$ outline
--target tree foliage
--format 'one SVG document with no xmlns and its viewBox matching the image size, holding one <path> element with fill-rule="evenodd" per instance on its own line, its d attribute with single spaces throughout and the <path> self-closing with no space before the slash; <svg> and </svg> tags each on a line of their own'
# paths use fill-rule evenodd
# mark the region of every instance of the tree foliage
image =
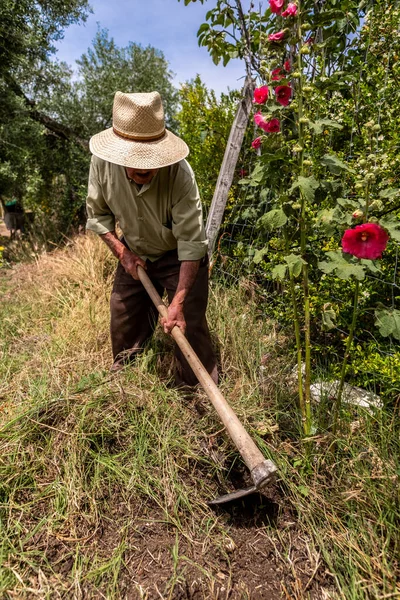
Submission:
<svg viewBox="0 0 400 600">
<path fill-rule="evenodd" d="M 116 90 L 138 92 L 158 90 L 164 98 L 168 126 L 175 127 L 173 116 L 176 109 L 177 93 L 171 82 L 172 74 L 163 53 L 150 46 L 145 48 L 133 43 L 124 48 L 118 47 L 106 30 L 99 30 L 90 49 L 79 59 L 77 74 L 66 64 L 51 60 L 54 49 L 51 43 L 61 37 L 65 27 L 86 17 L 87 1 L 41 3 L 28 1 L 17 3 L 6 1 L 0 10 L 1 27 L 13 19 L 9 45 L 0 46 L 4 61 L 8 60 L 7 67 L 0 72 L 0 198 L 16 197 L 21 204 L 52 223 L 56 230 L 65 232 L 71 224 L 82 223 L 85 218 L 84 207 L 89 159 L 88 144 L 90 136 L 111 125 L 113 98 Z"/>
<path fill-rule="evenodd" d="M 180 109 L 176 116 L 179 129 L 179 135 L 186 141 L 190 150 L 189 161 L 194 170 L 204 204 L 208 207 L 211 202 L 233 120 L 240 95 L 238 91 L 232 91 L 227 94 L 221 94 L 219 100 L 213 90 L 208 90 L 198 74 L 194 80 L 183 85 L 180 91 Z M 234 190 L 231 190 L 231 195 L 234 195 Z"/>
<path fill-rule="evenodd" d="M 54 50 L 52 43 L 62 37 L 65 28 L 72 24 L 86 19 L 89 9 L 89 4 L 87 0 L 2 0 L 0 12 L 0 76 L 7 78 L 15 76 L 19 69 L 27 65 L 32 66 L 38 61 L 46 60 Z"/>
</svg>

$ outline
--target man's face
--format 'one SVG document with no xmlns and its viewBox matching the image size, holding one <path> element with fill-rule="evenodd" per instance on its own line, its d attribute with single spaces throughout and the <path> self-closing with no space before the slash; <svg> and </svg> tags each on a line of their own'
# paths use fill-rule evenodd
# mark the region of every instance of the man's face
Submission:
<svg viewBox="0 0 400 600">
<path fill-rule="evenodd" d="M 128 178 L 133 180 L 136 184 L 142 185 L 150 183 L 151 181 L 157 173 L 159 169 L 154 169 L 150 170 L 130 168 L 126 167 L 126 171 Z"/>
</svg>

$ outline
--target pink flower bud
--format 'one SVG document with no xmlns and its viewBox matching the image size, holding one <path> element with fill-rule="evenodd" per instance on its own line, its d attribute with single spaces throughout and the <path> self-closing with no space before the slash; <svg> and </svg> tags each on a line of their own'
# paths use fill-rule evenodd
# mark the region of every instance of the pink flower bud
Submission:
<svg viewBox="0 0 400 600">
<path fill-rule="evenodd" d="M 282 18 L 283 17 L 295 16 L 297 13 L 297 5 L 293 3 L 289 3 L 286 9 L 282 14 Z"/>
<path fill-rule="evenodd" d="M 273 42 L 277 42 L 282 41 L 285 35 L 285 31 L 281 31 L 274 34 L 270 34 L 268 37 L 268 41 Z"/>
</svg>

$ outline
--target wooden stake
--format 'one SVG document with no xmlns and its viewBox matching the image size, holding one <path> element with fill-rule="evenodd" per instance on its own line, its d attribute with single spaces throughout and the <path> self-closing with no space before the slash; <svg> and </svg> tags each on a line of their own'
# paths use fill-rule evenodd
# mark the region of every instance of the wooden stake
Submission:
<svg viewBox="0 0 400 600">
<path fill-rule="evenodd" d="M 243 88 L 242 97 L 237 110 L 231 129 L 224 156 L 212 201 L 206 225 L 206 234 L 209 242 L 208 251 L 210 258 L 213 253 L 218 233 L 223 217 L 229 191 L 232 184 L 234 173 L 245 133 L 252 104 L 252 100 L 254 87 L 254 83 L 252 79 L 247 77 Z"/>
</svg>

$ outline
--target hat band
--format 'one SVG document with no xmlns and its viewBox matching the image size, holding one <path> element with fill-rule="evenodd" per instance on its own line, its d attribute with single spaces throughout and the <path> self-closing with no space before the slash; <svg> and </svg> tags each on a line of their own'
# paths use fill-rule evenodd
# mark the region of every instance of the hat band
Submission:
<svg viewBox="0 0 400 600">
<path fill-rule="evenodd" d="M 113 126 L 113 132 L 118 136 L 122 138 L 131 140 L 133 141 L 144 142 L 148 141 L 149 142 L 158 140 L 165 136 L 165 129 L 159 134 L 158 135 L 143 137 L 132 134 L 123 133 L 118 130 Z"/>
</svg>

